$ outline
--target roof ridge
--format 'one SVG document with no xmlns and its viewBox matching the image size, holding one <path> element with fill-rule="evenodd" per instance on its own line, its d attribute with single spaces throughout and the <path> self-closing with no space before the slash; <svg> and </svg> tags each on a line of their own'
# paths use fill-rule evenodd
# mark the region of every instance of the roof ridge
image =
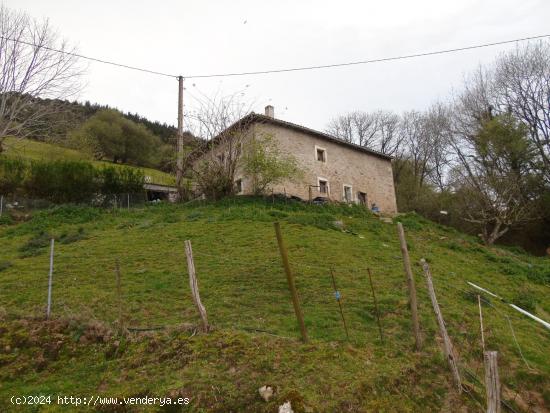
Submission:
<svg viewBox="0 0 550 413">
<path fill-rule="evenodd" d="M 245 116 L 235 123 L 237 124 L 241 121 L 250 116 L 253 117 L 258 117 L 273 123 L 277 123 L 286 126 L 297 128 L 303 131 L 311 133 L 326 139 L 335 143 L 344 145 L 354 149 L 362 151 L 380 157 L 390 160 L 394 158 L 390 155 L 388 155 L 370 148 L 353 143 L 345 141 L 339 138 L 324 132 L 319 131 L 306 126 L 305 126 L 288 121 L 253 112 L 249 113 L 251 114 Z"/>
</svg>

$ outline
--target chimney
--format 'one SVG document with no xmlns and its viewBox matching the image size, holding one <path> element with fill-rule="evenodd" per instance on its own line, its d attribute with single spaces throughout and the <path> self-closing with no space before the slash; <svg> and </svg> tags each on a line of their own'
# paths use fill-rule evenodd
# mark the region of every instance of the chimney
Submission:
<svg viewBox="0 0 550 413">
<path fill-rule="evenodd" d="M 265 116 L 267 116 L 273 118 L 274 118 L 274 107 L 271 105 L 267 105 L 265 108 Z"/>
</svg>

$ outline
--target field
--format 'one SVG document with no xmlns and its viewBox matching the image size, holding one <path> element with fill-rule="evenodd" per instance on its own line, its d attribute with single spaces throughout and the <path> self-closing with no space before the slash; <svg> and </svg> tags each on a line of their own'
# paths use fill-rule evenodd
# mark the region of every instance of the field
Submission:
<svg viewBox="0 0 550 413">
<path fill-rule="evenodd" d="M 190 396 L 191 404 L 179 410 L 165 407 L 95 407 L 95 411 L 276 412 L 277 406 L 290 399 L 295 412 L 369 412 L 484 411 L 483 372 L 477 293 L 465 281 L 480 285 L 548 321 L 550 317 L 550 261 L 510 248 L 486 248 L 476 239 L 409 213 L 387 223 L 358 206 L 316 206 L 282 200 L 238 198 L 212 203 L 177 205 L 151 205 L 128 211 L 65 206 L 18 215 L 20 220 L 2 219 L 0 227 L 0 404 L 8 411 L 73 411 L 52 405 L 30 410 L 12 408 L 7 399 L 14 394 L 137 396 Z M 550 404 L 550 331 L 510 308 L 505 302 L 482 293 L 486 348 L 498 351 L 503 397 L 512 411 L 548 411 Z M 458 357 L 466 392 L 457 396 L 441 347 L 435 318 L 418 261 L 424 256 L 430 264 L 441 309 Z M 422 351 L 414 352 L 407 290 L 395 221 L 404 225 L 416 279 L 423 344 Z M 311 341 L 301 344 L 272 222 L 280 221 Z M 190 293 L 184 249 L 186 239 L 192 241 L 200 293 L 213 330 L 202 334 Z M 56 238 L 51 321 L 44 322 L 51 236 Z M 379 335 L 367 272 L 370 267 L 381 314 L 383 342 Z M 346 337 L 332 285 L 330 270 L 334 272 L 350 337 Z M 266 383 L 276 391 L 269 403 L 259 397 L 257 389 Z M 120 262 L 121 296 L 116 293 L 115 261 Z"/>
<path fill-rule="evenodd" d="M 97 167 L 112 166 L 116 167 L 129 166 L 102 161 L 95 161 L 85 154 L 76 150 L 42 142 L 25 139 L 20 139 L 8 137 L 5 142 L 6 148 L 6 154 L 9 156 L 17 156 L 24 159 L 37 160 L 84 160 L 89 161 Z M 163 185 L 175 185 L 175 178 L 171 175 L 155 169 L 140 167 L 135 167 L 144 171 L 144 175 L 151 177 L 151 183 Z"/>
</svg>

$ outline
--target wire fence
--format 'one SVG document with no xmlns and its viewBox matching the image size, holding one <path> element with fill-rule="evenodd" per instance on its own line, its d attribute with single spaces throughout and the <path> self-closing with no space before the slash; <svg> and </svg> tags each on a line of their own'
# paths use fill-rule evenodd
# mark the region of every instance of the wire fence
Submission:
<svg viewBox="0 0 550 413">
<path fill-rule="evenodd" d="M 174 249 L 167 251 L 162 263 L 153 263 L 146 244 L 135 245 L 131 254 L 120 253 L 125 242 L 106 256 L 99 256 L 90 251 L 60 246 L 55 251 L 53 294 L 53 313 L 58 317 L 72 318 L 76 313 L 80 318 L 111 323 L 120 323 L 116 308 L 122 302 L 125 325 L 132 331 L 153 330 L 178 326 L 185 322 L 196 322 L 197 318 L 188 290 L 182 238 L 174 237 Z M 259 237 L 245 240 L 237 247 L 223 243 L 216 249 L 224 252 L 216 253 L 206 245 L 198 243 L 193 252 L 197 269 L 201 294 L 215 327 L 269 335 L 295 341 L 296 322 L 293 315 L 279 254 L 273 242 Z M 395 260 L 395 268 L 389 269 L 386 263 L 378 264 L 374 258 L 362 268 L 358 268 L 322 251 L 318 254 L 323 257 L 315 262 L 308 261 L 299 240 L 292 243 L 290 251 L 293 271 L 299 275 L 298 285 L 309 331 L 317 340 L 344 341 L 344 333 L 330 276 L 331 269 L 335 272 L 345 317 L 349 324 L 351 344 L 362 346 L 378 341 L 375 308 L 368 287 L 366 266 L 374 268 L 374 281 L 379 297 L 384 335 L 390 346 L 403 341 L 403 329 L 408 327 L 409 316 L 405 278 L 384 277 L 389 271 L 402 272 L 402 262 Z M 486 297 L 480 292 L 481 300 L 485 307 L 486 329 L 489 334 L 489 344 L 506 357 L 500 366 L 503 382 L 507 390 L 503 407 L 515 413 L 519 404 L 532 405 L 527 392 L 516 384 L 518 371 L 539 372 L 536 362 L 523 347 L 516 330 L 531 330 L 544 340 L 550 341 L 550 336 L 544 328 Z M 445 317 L 455 349 L 459 356 L 460 371 L 467 383 L 464 393 L 482 412 L 484 403 L 483 367 L 480 330 L 463 332 L 464 326 L 475 326 L 478 322 L 477 301 L 468 300 L 476 292 L 471 287 L 440 282 L 435 273 L 435 287 L 445 315 L 448 306 L 463 309 L 462 317 Z M 8 279 L 6 288 L 23 292 L 10 302 L 15 306 L 24 301 L 32 302 L 33 315 L 42 315 L 48 286 L 46 256 L 42 254 L 29 262 L 23 272 L 34 276 Z M 422 302 L 422 327 L 427 336 L 435 333 L 435 324 L 421 280 L 418 276 L 419 295 Z M 116 287 L 115 262 L 118 258 L 121 262 L 122 294 L 118 295 Z M 247 248 L 256 251 L 245 259 L 236 252 Z M 158 265 L 157 277 L 150 277 L 150 265 Z"/>
<path fill-rule="evenodd" d="M 90 199 L 80 200 L 77 204 L 83 206 L 120 209 L 129 209 L 146 205 L 146 204 L 158 202 L 167 199 L 167 195 L 163 193 L 158 193 L 150 191 L 143 191 L 145 192 L 133 193 L 100 194 Z M 28 198 L 20 196 L 4 196 L 0 194 L 0 205 L 1 215 L 6 216 L 30 211 L 45 210 L 53 207 L 59 204 L 46 199 Z"/>
</svg>

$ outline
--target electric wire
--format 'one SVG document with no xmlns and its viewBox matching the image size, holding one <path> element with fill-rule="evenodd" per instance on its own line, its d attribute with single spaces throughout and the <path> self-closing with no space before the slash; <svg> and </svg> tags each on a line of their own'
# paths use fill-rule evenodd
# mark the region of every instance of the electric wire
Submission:
<svg viewBox="0 0 550 413">
<path fill-rule="evenodd" d="M 501 45 L 545 38 L 550 37 L 550 35 L 533 36 L 510 40 L 473 45 L 435 51 L 429 52 L 423 52 L 412 54 L 390 57 L 371 59 L 358 61 L 330 64 L 299 67 L 243 72 L 224 73 L 200 75 L 187 75 L 183 78 L 190 79 L 203 78 L 230 77 L 252 75 L 256 75 L 291 72 L 331 68 L 376 63 L 400 60 L 444 54 L 476 49 Z"/>
<path fill-rule="evenodd" d="M 186 79 L 229 77 L 260 75 L 304 71 L 361 65 L 417 58 L 458 52 L 502 45 L 546 38 L 550 37 L 550 34 L 545 34 L 495 42 L 491 42 L 440 50 L 395 56 L 329 64 L 296 67 L 251 71 L 202 74 L 178 75 L 153 70 L 132 65 L 120 63 L 109 60 L 89 56 L 65 50 L 55 48 L 43 45 L 37 45 L 33 43 L 19 39 L 16 39 L 4 36 L 0 36 L 1 39 L 27 45 L 33 47 L 37 47 L 54 52 L 72 56 L 83 59 L 95 62 L 166 77 L 175 78 L 182 77 Z"/>
</svg>

